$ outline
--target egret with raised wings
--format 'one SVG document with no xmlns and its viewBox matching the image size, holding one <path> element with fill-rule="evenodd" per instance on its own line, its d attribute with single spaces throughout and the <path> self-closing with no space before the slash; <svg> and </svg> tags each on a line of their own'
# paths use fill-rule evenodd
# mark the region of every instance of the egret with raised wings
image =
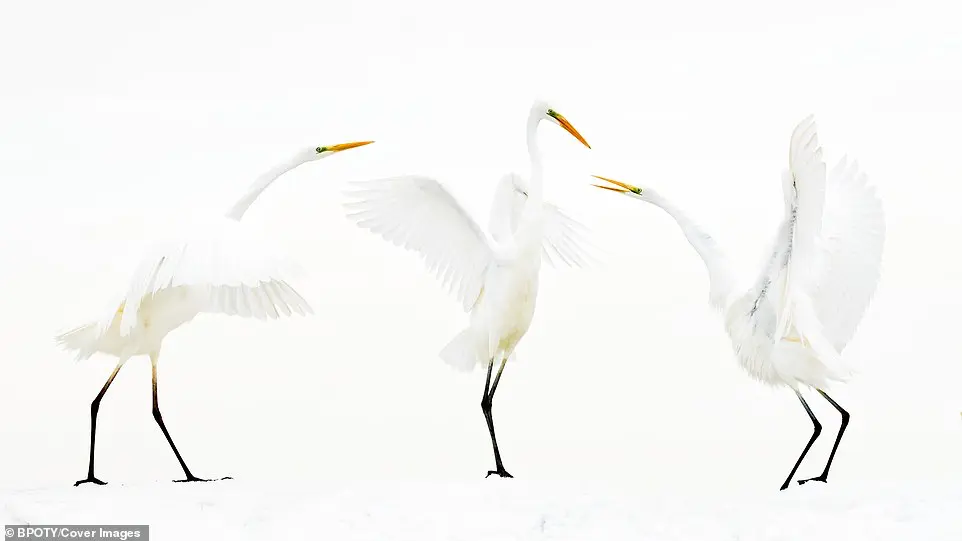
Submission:
<svg viewBox="0 0 962 541">
<path fill-rule="evenodd" d="M 841 426 L 823 472 L 817 477 L 798 481 L 799 485 L 811 481 L 827 482 L 829 470 L 850 416 L 825 390 L 831 382 L 847 381 L 850 372 L 840 355 L 854 334 L 875 291 L 878 282 L 886 226 L 881 202 L 857 165 L 844 159 L 827 174 L 813 116 L 808 117 L 795 127 L 790 140 L 789 169 L 783 173 L 784 218 L 775 237 L 774 246 L 763 270 L 746 289 L 739 288 L 725 256 L 713 239 L 674 205 L 656 191 L 597 176 L 613 185 L 594 185 L 656 205 L 672 216 L 707 267 L 709 277 L 711 306 L 721 311 L 740 365 L 756 380 L 775 386 L 786 386 L 794 390 L 814 426 L 814 432 L 780 489 L 785 490 L 822 428 L 800 391 L 812 387 L 841 414 Z"/>
<path fill-rule="evenodd" d="M 56 341 L 68 350 L 76 351 L 78 360 L 86 359 L 99 352 L 118 358 L 117 364 L 91 405 L 91 428 L 88 472 L 86 478 L 76 482 L 75 486 L 86 483 L 105 484 L 94 475 L 94 462 L 97 415 L 102 398 L 122 367 L 134 355 L 149 355 L 152 367 L 152 413 L 186 475 L 185 481 L 208 481 L 192 474 L 175 445 L 163 421 L 158 403 L 157 382 L 157 366 L 162 343 L 169 333 L 203 312 L 252 317 L 260 319 L 311 313 L 310 304 L 288 283 L 287 272 L 294 268 L 291 261 L 240 221 L 247 210 L 264 190 L 283 174 L 299 166 L 369 142 L 358 142 L 300 150 L 289 159 L 266 172 L 253 183 L 246 194 L 222 216 L 214 216 L 205 221 L 177 220 L 189 230 L 168 231 L 166 238 L 149 247 L 121 297 L 111 304 L 110 312 L 98 321 L 86 324 L 57 336 Z"/>
<path fill-rule="evenodd" d="M 489 223 L 490 239 L 442 185 L 432 178 L 410 176 L 355 182 L 348 194 L 356 200 L 347 204 L 350 216 L 359 225 L 404 248 L 420 253 L 428 266 L 456 294 L 464 309 L 471 313 L 469 325 L 441 350 L 440 358 L 457 369 L 470 372 L 477 365 L 488 365 L 481 405 L 492 443 L 496 469 L 487 473 L 512 478 L 503 465 L 495 434 L 492 412 L 493 398 L 506 364 L 529 327 L 535 308 L 542 255 L 573 265 L 583 263 L 588 254 L 578 242 L 578 224 L 543 200 L 542 165 L 536 130 L 543 119 L 559 125 L 589 149 L 588 143 L 563 115 L 539 101 L 530 109 L 527 124 L 527 145 L 530 161 L 530 183 L 515 173 L 503 177 L 497 189 Z M 497 374 L 491 379 L 495 363 L 500 363 Z"/>
</svg>

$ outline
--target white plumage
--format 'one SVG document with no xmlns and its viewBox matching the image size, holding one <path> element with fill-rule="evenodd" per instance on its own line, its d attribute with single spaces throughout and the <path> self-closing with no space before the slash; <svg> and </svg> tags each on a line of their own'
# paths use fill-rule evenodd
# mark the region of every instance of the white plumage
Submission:
<svg viewBox="0 0 962 541">
<path fill-rule="evenodd" d="M 347 194 L 353 201 L 345 203 L 349 217 L 361 227 L 369 230 L 395 245 L 419 253 L 430 271 L 438 276 L 444 288 L 454 294 L 467 313 L 474 308 L 485 285 L 491 263 L 514 255 L 514 240 L 523 211 L 528 199 L 526 181 L 519 175 L 510 172 L 499 181 L 492 204 L 488 228 L 490 239 L 450 193 L 436 179 L 420 176 L 407 176 L 352 182 Z M 555 264 L 555 259 L 570 266 L 585 266 L 591 258 L 584 226 L 549 202 L 543 202 L 541 250 L 546 260 Z"/>
<path fill-rule="evenodd" d="M 825 334 L 840 353 L 852 338 L 874 294 L 880 277 L 881 261 L 886 229 L 882 206 L 873 186 L 869 185 L 867 175 L 859 171 L 857 163 L 843 159 L 831 170 L 825 198 L 822 227 L 819 239 L 822 259 L 820 266 L 822 270 L 811 292 L 816 312 Z"/>
<path fill-rule="evenodd" d="M 505 365 L 529 327 L 535 310 L 541 261 L 550 253 L 567 264 L 576 265 L 586 262 L 587 253 L 582 244 L 578 224 L 555 207 L 543 201 L 540 156 L 536 138 L 537 127 L 541 120 L 548 120 L 561 126 L 587 146 L 585 141 L 564 117 L 543 103 L 534 103 L 528 118 L 527 140 L 531 164 L 531 185 L 514 173 L 503 177 L 497 187 L 489 221 L 490 239 L 443 186 L 434 179 L 420 176 L 406 176 L 353 183 L 348 195 L 354 200 L 346 204 L 348 216 L 358 224 L 394 244 L 419 253 L 428 267 L 457 298 L 464 310 L 471 313 L 470 324 L 440 351 L 440 358 L 458 370 L 470 370 L 479 364 L 488 366 L 488 373 L 482 405 L 494 447 L 497 469 L 488 473 L 509 476 L 501 463 L 490 415 L 490 402 Z M 492 385 L 491 378 L 493 364 L 499 360 L 502 364 Z"/>
<path fill-rule="evenodd" d="M 355 188 L 347 193 L 358 201 L 345 203 L 350 212 L 349 216 L 361 227 L 368 229 L 394 244 L 419 253 L 432 273 L 436 273 L 444 286 L 455 294 L 465 311 L 472 310 L 481 293 L 486 273 L 494 254 L 482 230 L 450 194 L 434 179 L 417 176 L 400 177 L 350 183 Z"/>
<path fill-rule="evenodd" d="M 782 176 L 785 216 L 774 239 L 772 253 L 757 279 L 747 291 L 734 291 L 737 280 L 732 276 L 729 263 L 717 244 L 678 208 L 655 191 L 604 178 L 618 187 L 600 186 L 657 205 L 673 217 L 710 272 L 710 303 L 721 312 L 739 364 L 754 378 L 766 384 L 787 386 L 795 390 L 816 427 L 813 443 L 821 428 L 799 391 L 803 386 L 816 389 L 843 415 L 843 425 L 823 475 L 812 480 L 824 481 L 849 415 L 824 392 L 832 382 L 845 381 L 850 373 L 840 354 L 852 337 L 877 287 L 885 232 L 883 208 L 866 176 L 844 159 L 827 174 L 813 116 L 807 117 L 794 130 L 790 141 L 789 168 Z M 787 487 L 795 468 L 781 488 Z"/>
<path fill-rule="evenodd" d="M 96 352 L 122 357 L 150 354 L 159 350 L 167 334 L 201 313 L 218 313 L 263 319 L 287 315 L 312 313 L 309 303 L 288 283 L 297 266 L 249 226 L 225 217 L 214 217 L 205 221 L 191 220 L 185 226 L 169 232 L 168 240 L 158 240 L 147 248 L 127 287 L 113 305 L 114 309 L 96 321 L 58 336 L 58 341 L 68 349 L 76 350 L 78 359 L 86 359 Z"/>
<path fill-rule="evenodd" d="M 325 157 L 339 151 L 367 144 L 367 142 L 304 149 L 257 178 L 245 195 L 222 216 L 200 217 L 177 216 L 164 232 L 164 238 L 156 239 L 147 249 L 126 287 L 110 305 L 109 311 L 98 319 L 56 336 L 56 341 L 68 350 L 75 351 L 78 359 L 86 359 L 98 352 L 118 357 L 118 364 L 91 406 L 91 441 L 88 477 L 76 483 L 105 484 L 94 476 L 94 447 L 97 413 L 100 401 L 119 370 L 131 356 L 149 355 L 152 363 L 154 415 L 185 472 L 188 481 L 201 481 L 190 473 L 163 423 L 157 400 L 157 364 L 163 340 L 172 331 L 202 313 L 216 313 L 264 319 L 313 313 L 309 304 L 289 283 L 290 276 L 297 271 L 297 266 L 271 242 L 240 221 L 244 214 L 262 192 L 283 174 L 305 163 Z"/>
<path fill-rule="evenodd" d="M 546 260 L 553 266 L 567 265 L 573 267 L 584 267 L 594 260 L 589 248 L 593 248 L 587 236 L 587 229 L 576 220 L 569 216 L 554 204 L 544 201 L 542 209 L 543 213 L 543 252 Z M 499 242 L 510 237 L 515 232 L 523 210 L 528 200 L 528 182 L 526 178 L 516 173 L 508 173 L 501 178 L 497 185 L 491 207 L 488 226 L 488 232 L 494 240 Z"/>
<path fill-rule="evenodd" d="M 180 217 L 166 225 L 162 238 L 155 238 L 146 248 L 127 286 L 112 304 L 109 312 L 93 322 L 59 335 L 56 340 L 68 349 L 77 351 L 78 359 L 86 359 L 97 351 L 122 358 L 159 352 L 163 337 L 201 312 L 218 313 L 263 319 L 293 313 L 304 314 L 312 312 L 310 306 L 287 281 L 297 268 L 296 264 L 256 231 L 240 221 L 247 209 L 268 186 L 285 172 L 322 156 L 314 148 L 302 150 L 258 178 L 244 196 L 223 216 Z"/>
</svg>

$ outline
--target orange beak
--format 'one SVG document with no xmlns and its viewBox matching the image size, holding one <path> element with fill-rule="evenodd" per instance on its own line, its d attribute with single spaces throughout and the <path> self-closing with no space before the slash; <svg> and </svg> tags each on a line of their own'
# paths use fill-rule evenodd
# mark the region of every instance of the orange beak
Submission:
<svg viewBox="0 0 962 541">
<path fill-rule="evenodd" d="M 335 145 L 326 147 L 328 151 L 337 152 L 354 148 L 367 145 L 372 143 L 375 141 L 363 141 L 361 142 L 353 142 Z"/>
<path fill-rule="evenodd" d="M 642 191 L 641 189 L 632 185 L 608 178 L 596 175 L 592 175 L 593 177 L 613 184 L 618 187 L 605 186 L 607 185 L 592 184 L 595 186 L 604 189 L 616 192 L 617 193 L 626 193 L 630 192 L 641 195 Z"/>
<path fill-rule="evenodd" d="M 578 131 L 574 127 L 564 116 L 558 113 L 554 113 L 554 117 L 559 123 L 562 127 L 579 141 L 585 146 L 590 149 L 591 147 Z"/>
</svg>

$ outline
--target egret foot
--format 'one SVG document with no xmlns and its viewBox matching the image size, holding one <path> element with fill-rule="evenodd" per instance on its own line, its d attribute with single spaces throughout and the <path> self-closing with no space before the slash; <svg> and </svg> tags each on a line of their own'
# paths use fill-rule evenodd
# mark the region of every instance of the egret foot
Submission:
<svg viewBox="0 0 962 541">
<path fill-rule="evenodd" d="M 513 478 L 513 476 L 504 469 L 500 468 L 497 470 L 493 470 L 487 472 L 486 478 L 492 475 L 497 475 L 503 478 Z"/>
<path fill-rule="evenodd" d="M 89 476 L 88 478 L 75 482 L 74 486 L 76 487 L 86 483 L 93 483 L 99 485 L 104 485 L 107 483 L 92 476 Z"/>
<path fill-rule="evenodd" d="M 183 483 L 188 482 L 207 482 L 223 480 L 234 479 L 232 477 L 228 476 L 223 477 L 219 479 L 204 479 L 196 477 L 192 475 L 187 478 L 179 480 L 174 480 L 173 482 Z"/>
<path fill-rule="evenodd" d="M 824 476 L 821 476 L 817 477 L 803 480 L 799 480 L 797 481 L 799 485 L 801 485 L 811 481 L 818 481 L 823 483 L 827 483 L 827 478 Z"/>
</svg>

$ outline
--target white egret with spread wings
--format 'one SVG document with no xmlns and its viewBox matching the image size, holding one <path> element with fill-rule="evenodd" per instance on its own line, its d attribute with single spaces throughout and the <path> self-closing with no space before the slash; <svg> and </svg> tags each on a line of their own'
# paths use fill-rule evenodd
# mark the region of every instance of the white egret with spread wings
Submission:
<svg viewBox="0 0 962 541">
<path fill-rule="evenodd" d="M 881 203 L 858 164 L 843 159 L 827 174 L 813 116 L 809 116 L 796 126 L 790 140 L 789 169 L 782 174 L 785 216 L 776 234 L 773 249 L 761 273 L 744 289 L 740 288 L 726 257 L 714 240 L 672 203 L 653 189 L 595 176 L 614 185 L 595 185 L 658 206 L 674 218 L 689 242 L 705 263 L 710 278 L 710 305 L 723 313 L 725 326 L 740 364 L 754 379 L 773 386 L 787 386 L 794 390 L 813 423 L 814 432 L 780 489 L 785 490 L 822 428 L 800 391 L 804 388 L 814 388 L 842 415 L 841 427 L 823 472 L 818 477 L 797 481 L 801 484 L 811 481 L 827 482 L 828 472 L 850 416 L 825 390 L 831 382 L 847 381 L 851 371 L 841 359 L 841 352 L 854 335 L 878 284 L 886 224 Z"/>
<path fill-rule="evenodd" d="M 468 371 L 479 365 L 487 365 L 487 375 L 481 404 L 493 447 L 496 469 L 488 472 L 502 477 L 512 477 L 504 468 L 496 439 L 491 409 L 494 395 L 506 364 L 531 323 L 535 308 L 542 257 L 554 258 L 571 265 L 581 265 L 588 255 L 583 242 L 579 244 L 579 225 L 553 206 L 544 201 L 541 157 L 536 130 L 543 119 L 559 125 L 586 146 L 591 147 L 565 117 L 543 103 L 537 101 L 530 111 L 527 123 L 527 145 L 530 161 L 530 182 L 518 175 L 505 175 L 498 186 L 489 221 L 490 239 L 442 185 L 432 178 L 411 176 L 355 182 L 347 194 L 356 200 L 347 203 L 349 215 L 359 225 L 404 248 L 418 252 L 428 265 L 457 296 L 464 309 L 471 313 L 469 325 L 443 348 L 439 355 L 445 362 L 460 370 Z M 492 381 L 493 366 L 500 361 L 497 373 Z"/>
<path fill-rule="evenodd" d="M 166 438 L 186 476 L 183 481 L 207 481 L 193 475 L 177 449 L 163 421 L 158 403 L 157 384 L 157 366 L 162 343 L 168 334 L 201 313 L 217 313 L 262 319 L 311 313 L 310 304 L 288 283 L 289 272 L 296 267 L 275 245 L 241 223 L 241 218 L 262 192 L 283 174 L 299 166 L 369 142 L 358 142 L 303 149 L 260 176 L 224 216 L 203 217 L 198 221 L 179 216 L 172 221 L 162 240 L 151 245 L 122 294 L 110 304 L 109 312 L 101 319 L 70 330 L 56 337 L 57 342 L 68 350 L 76 351 L 78 360 L 86 359 L 98 352 L 119 358 L 117 364 L 91 405 L 91 430 L 87 478 L 76 482 L 75 486 L 86 483 L 103 484 L 93 473 L 97 416 L 102 398 L 118 373 L 131 356 L 148 355 L 152 365 L 152 384 L 153 416 Z"/>
</svg>

